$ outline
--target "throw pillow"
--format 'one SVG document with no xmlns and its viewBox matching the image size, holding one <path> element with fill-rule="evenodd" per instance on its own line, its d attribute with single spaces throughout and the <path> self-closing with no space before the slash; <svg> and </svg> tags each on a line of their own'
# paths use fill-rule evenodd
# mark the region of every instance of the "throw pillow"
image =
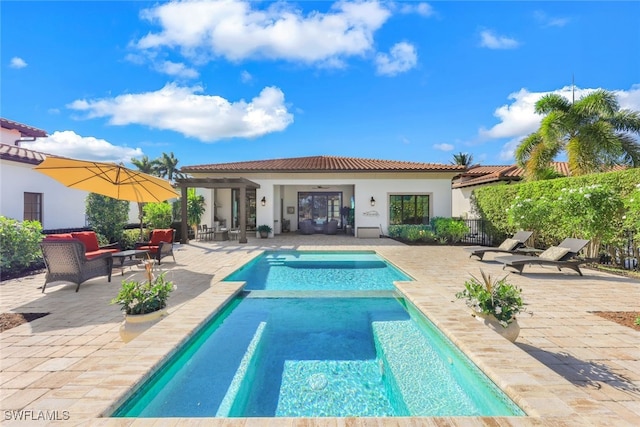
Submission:
<svg viewBox="0 0 640 427">
<path fill-rule="evenodd" d="M 86 248 L 86 252 L 91 252 L 99 250 L 99 245 L 96 233 L 91 231 L 87 232 L 74 232 L 70 234 L 75 238 L 79 240 L 84 243 Z"/>
<path fill-rule="evenodd" d="M 499 249 L 509 251 L 513 250 L 520 243 L 518 240 L 512 239 L 506 239 L 499 247 Z"/>
<path fill-rule="evenodd" d="M 552 246 L 546 250 L 539 255 L 539 258 L 547 260 L 555 261 L 559 260 L 567 254 L 571 250 L 568 248 L 554 246 Z"/>
<path fill-rule="evenodd" d="M 152 233 L 150 245 L 159 245 L 160 242 L 172 243 L 173 239 L 173 229 L 155 229 Z"/>
</svg>

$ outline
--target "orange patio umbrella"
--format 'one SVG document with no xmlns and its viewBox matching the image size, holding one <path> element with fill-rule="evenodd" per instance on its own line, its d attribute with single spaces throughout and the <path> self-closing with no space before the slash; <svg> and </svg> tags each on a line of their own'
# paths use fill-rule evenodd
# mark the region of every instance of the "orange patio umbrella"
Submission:
<svg viewBox="0 0 640 427">
<path fill-rule="evenodd" d="M 47 175 L 68 187 L 104 195 L 116 199 L 141 203 L 152 202 L 159 202 L 179 197 L 169 181 L 147 174 L 127 168 L 118 164 L 79 160 L 53 156 L 47 156 L 44 161 L 34 168 L 38 171 Z"/>
</svg>

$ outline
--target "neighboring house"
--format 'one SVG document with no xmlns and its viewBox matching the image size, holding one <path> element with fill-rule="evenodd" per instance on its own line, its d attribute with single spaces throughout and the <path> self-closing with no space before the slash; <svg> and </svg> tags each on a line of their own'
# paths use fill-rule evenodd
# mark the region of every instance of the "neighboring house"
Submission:
<svg viewBox="0 0 640 427">
<path fill-rule="evenodd" d="M 522 181 L 524 177 L 524 169 L 516 165 L 488 166 L 477 165 L 471 167 L 463 173 L 455 177 L 452 183 L 452 216 L 457 217 L 474 219 L 478 217 L 476 213 L 472 211 L 471 198 L 472 194 L 475 189 L 491 185 L 516 183 Z M 571 176 L 567 162 L 552 162 L 551 167 L 559 174 L 563 176 Z M 622 170 L 625 166 L 614 166 L 611 170 Z"/>
<path fill-rule="evenodd" d="M 22 147 L 21 143 L 28 141 L 33 141 L 37 138 L 47 137 L 47 133 L 43 130 L 5 119 L 0 117 L 0 215 L 19 220 L 36 220 L 40 221 L 44 229 L 77 228 L 86 226 L 85 211 L 85 199 L 89 192 L 69 188 L 49 177 L 32 169 L 46 158 L 46 154 Z M 137 213 L 129 216 L 136 222 Z M 137 212 L 137 208 L 133 204 L 131 212 Z"/>
<path fill-rule="evenodd" d="M 246 230 L 252 230 L 263 224 L 271 226 L 274 234 L 298 230 L 300 222 L 306 219 L 319 223 L 335 219 L 339 229 L 346 229 L 345 219 L 341 214 L 341 207 L 354 208 L 354 229 L 356 237 L 377 237 L 382 233 L 387 234 L 389 224 L 409 223 L 426 224 L 433 217 L 451 217 L 451 180 L 465 170 L 465 166 L 328 156 L 309 157 L 251 161 L 181 167 L 181 171 L 194 177 L 194 187 L 198 187 L 196 181 L 209 183 L 209 189 L 205 190 L 208 210 L 201 222 L 211 225 L 217 220 L 228 227 L 240 228 L 239 199 L 241 191 L 232 182 L 248 182 L 246 189 Z"/>
</svg>

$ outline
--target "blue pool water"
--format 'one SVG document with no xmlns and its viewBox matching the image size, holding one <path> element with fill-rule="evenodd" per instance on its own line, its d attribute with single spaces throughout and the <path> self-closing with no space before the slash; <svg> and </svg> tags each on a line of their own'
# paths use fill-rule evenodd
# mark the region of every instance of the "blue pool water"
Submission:
<svg viewBox="0 0 640 427">
<path fill-rule="evenodd" d="M 244 292 L 229 303 L 185 344 L 114 413 L 114 417 L 279 417 L 414 416 L 516 416 L 525 414 L 474 365 L 417 309 L 397 295 L 392 281 L 412 279 L 373 252 L 267 252 L 224 279 L 247 282 Z"/>
<path fill-rule="evenodd" d="M 362 290 L 394 290 L 393 281 L 408 281 L 413 279 L 373 252 L 350 252 L 274 251 L 270 251 L 263 254 L 247 264 L 224 279 L 224 281 L 246 281 L 245 290 L 321 290 L 325 291 Z"/>
<path fill-rule="evenodd" d="M 385 416 L 494 416 L 523 415 L 522 411 L 498 389 L 420 313 L 400 298 L 255 298 L 249 294 L 235 300 L 216 317 L 125 404 L 113 415 L 120 417 L 220 417 Z"/>
</svg>

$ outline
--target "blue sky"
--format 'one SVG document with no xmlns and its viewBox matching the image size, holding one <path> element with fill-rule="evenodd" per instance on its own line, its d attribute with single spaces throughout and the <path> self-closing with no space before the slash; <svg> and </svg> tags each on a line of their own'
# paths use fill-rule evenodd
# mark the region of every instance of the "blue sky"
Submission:
<svg viewBox="0 0 640 427">
<path fill-rule="evenodd" d="M 24 147 L 76 158 L 129 163 L 130 158 L 146 155 L 153 159 L 172 151 L 180 161 L 179 166 L 263 159 L 325 155 L 441 163 L 449 163 L 457 152 L 470 153 L 476 162 L 487 165 L 514 163 L 512 152 L 520 139 L 536 129 L 540 119 L 532 110 L 537 98 L 552 91 L 570 96 L 573 77 L 576 98 L 598 88 L 616 92 L 621 108 L 640 110 L 640 2 L 482 2 L 442 1 L 432 2 L 228 2 L 69 1 L 3 1 L 1 5 L 1 116 L 48 131 L 50 137 Z"/>
</svg>

